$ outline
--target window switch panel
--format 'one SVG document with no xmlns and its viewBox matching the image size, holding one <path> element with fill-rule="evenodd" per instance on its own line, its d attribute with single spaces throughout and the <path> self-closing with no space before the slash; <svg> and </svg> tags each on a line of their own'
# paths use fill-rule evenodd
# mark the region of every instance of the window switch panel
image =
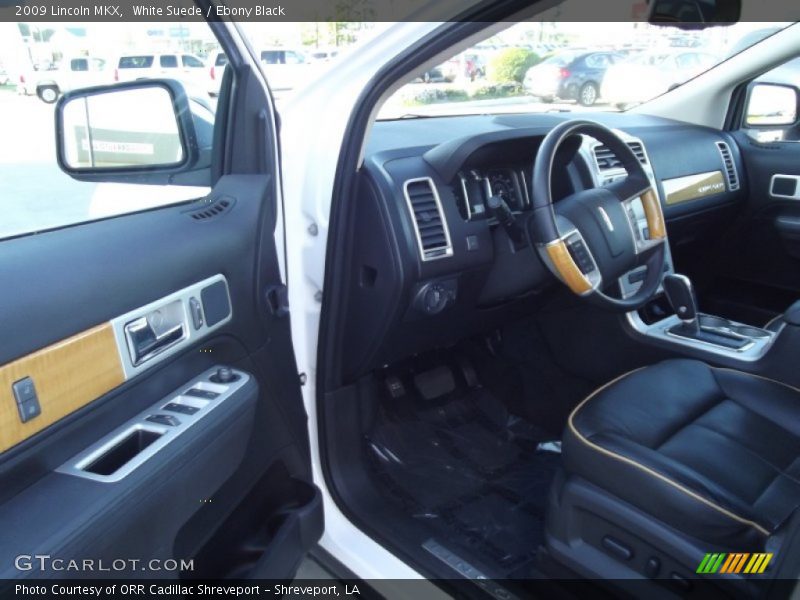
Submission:
<svg viewBox="0 0 800 600">
<path fill-rule="evenodd" d="M 196 388 L 192 388 L 183 393 L 186 396 L 190 396 L 207 400 L 213 400 L 219 397 L 219 393 L 208 390 L 204 390 Z"/>
<path fill-rule="evenodd" d="M 200 409 L 196 407 L 188 405 L 171 402 L 164 406 L 162 410 L 179 413 L 187 415 L 192 415 L 199 411 Z"/>
</svg>

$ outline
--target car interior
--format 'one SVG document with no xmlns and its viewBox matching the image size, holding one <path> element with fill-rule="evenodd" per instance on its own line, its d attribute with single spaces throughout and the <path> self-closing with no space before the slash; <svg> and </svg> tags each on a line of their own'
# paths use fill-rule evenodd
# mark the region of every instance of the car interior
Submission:
<svg viewBox="0 0 800 600">
<path fill-rule="evenodd" d="M 9 293 L 0 293 L 0 578 L 86 577 L 85 569 L 26 568 L 19 554 L 124 562 L 112 576 L 190 581 L 292 578 L 309 550 L 344 578 L 354 573 L 318 545 L 335 509 L 413 570 L 458 597 L 516 598 L 546 591 L 548 597 L 784 597 L 796 582 L 800 557 L 800 269 L 800 90 L 796 84 L 759 82 L 758 77 L 798 56 L 796 23 L 714 70 L 636 109 L 419 115 L 374 120 L 378 108 L 392 93 L 506 23 L 514 6 L 491 2 L 469 17 L 442 24 L 380 65 L 349 119 L 340 154 L 307 178 L 318 183 L 331 174 L 330 220 L 284 235 L 291 197 L 283 204 L 282 172 L 298 156 L 280 155 L 280 120 L 259 60 L 232 22 L 209 23 L 227 58 L 216 107 L 202 120 L 182 84 L 172 80 L 136 81 L 66 92 L 55 106 L 57 168 L 81 184 L 208 186 L 203 197 L 10 235 L 1 242 L 0 273 Z M 287 303 L 297 256 L 324 268 L 325 286 L 313 295 L 313 311 Z M 753 100 L 769 87 L 792 105 L 751 119 Z M 295 234 L 317 239 L 327 225 L 327 256 L 287 242 Z M 192 561 L 192 569 L 138 568 L 166 558 Z M 307 339 L 299 343 L 294 324 L 319 317 Z M 139 126 L 155 113 L 169 126 L 155 132 Z M 727 556 L 722 576 L 703 566 Z M 314 364 L 297 349 L 316 351 Z"/>
<path fill-rule="evenodd" d="M 800 488 L 800 376 L 795 365 L 800 343 L 800 282 L 797 203 L 800 147 L 761 140 L 743 119 L 755 76 L 736 85 L 724 127 L 715 128 L 638 111 L 428 116 L 378 121 L 372 124 L 352 186 L 352 200 L 341 204 L 331 234 L 322 329 L 318 407 L 327 483 L 342 512 L 426 577 L 468 580 L 495 598 L 530 592 L 524 580 L 592 580 L 615 593 L 652 595 L 766 597 L 797 577 Z M 749 569 L 725 577 L 701 576 L 697 566 L 711 553 L 773 553 L 766 573 L 751 578 Z"/>
</svg>

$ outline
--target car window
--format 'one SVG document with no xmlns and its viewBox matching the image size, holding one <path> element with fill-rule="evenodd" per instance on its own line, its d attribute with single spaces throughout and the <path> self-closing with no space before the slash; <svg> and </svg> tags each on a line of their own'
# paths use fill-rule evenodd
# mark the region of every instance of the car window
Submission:
<svg viewBox="0 0 800 600">
<path fill-rule="evenodd" d="M 270 64 L 284 64 L 285 62 L 284 54 L 282 51 L 273 50 L 269 51 L 261 51 L 261 59 L 263 63 Z"/>
<path fill-rule="evenodd" d="M 216 57 L 215 64 L 215 66 L 219 67 L 222 66 L 226 66 L 228 63 L 227 55 L 223 53 L 218 53 Z"/>
<path fill-rule="evenodd" d="M 134 81 L 151 74 L 145 70 L 160 63 L 156 53 L 142 52 L 141 45 L 152 25 L 135 23 L 120 24 L 119 35 L 107 36 L 102 27 L 86 26 L 86 38 L 76 38 L 68 32 L 80 24 L 66 23 L 47 23 L 53 31 L 52 38 L 40 40 L 24 37 L 17 27 L 8 30 L 20 36 L 9 40 L 6 34 L 0 45 L 0 62 L 10 74 L 25 73 L 25 84 L 21 84 L 18 76 L 10 77 L 7 85 L 0 84 L 0 126 L 5 142 L 0 144 L 0 239 L 43 231 L 196 199 L 209 193 L 205 186 L 149 185 L 80 182 L 71 178 L 60 169 L 56 159 L 55 104 L 47 104 L 36 95 L 36 78 L 61 77 L 57 73 L 34 68 L 32 55 L 38 66 L 50 65 L 63 56 L 64 68 L 80 73 L 91 72 L 91 77 L 63 77 L 72 90 L 85 86 L 111 85 L 118 81 Z M 196 75 L 193 81 L 180 81 L 181 72 L 177 69 L 176 77 L 191 93 L 192 112 L 202 124 L 206 141 L 212 138 L 216 102 L 208 93 L 212 82 L 209 74 L 207 86 Z M 210 31 L 197 31 L 201 26 L 195 25 L 197 39 L 191 37 L 174 42 L 185 46 L 186 55 L 198 44 L 214 37 Z M 80 54 L 101 50 L 114 58 L 113 68 L 103 68 L 105 60 Z M 167 64 L 175 65 L 178 53 L 163 56 Z"/>
<path fill-rule="evenodd" d="M 301 64 L 305 63 L 305 59 L 303 55 L 299 53 L 292 51 L 286 51 L 285 54 L 285 64 Z"/>
<path fill-rule="evenodd" d="M 586 57 L 585 62 L 587 67 L 595 69 L 600 69 L 606 67 L 610 64 L 610 60 L 609 55 L 603 54 L 594 54 Z"/>
<path fill-rule="evenodd" d="M 120 69 L 133 68 L 148 68 L 152 67 L 154 60 L 154 55 L 139 55 L 137 56 L 124 56 L 120 58 L 118 65 Z"/>
<path fill-rule="evenodd" d="M 89 71 L 89 61 L 85 58 L 78 58 L 70 60 L 70 70 L 76 72 L 85 71 Z"/>
<path fill-rule="evenodd" d="M 174 55 L 162 55 L 159 60 L 160 68 L 177 68 L 178 64 L 177 57 Z"/>
<path fill-rule="evenodd" d="M 596 23 L 554 21 L 509 23 L 504 29 L 493 29 L 488 38 L 451 54 L 443 53 L 440 63 L 421 66 L 416 72 L 408 73 L 407 83 L 389 97 L 378 114 L 379 119 L 407 118 L 446 115 L 542 112 L 621 111 L 673 92 L 680 84 L 724 62 L 743 38 L 752 38 L 752 32 L 764 29 L 763 24 L 743 22 L 710 28 L 681 30 L 632 22 Z M 476 56 L 481 58 L 469 66 L 465 57 Z M 553 14 L 557 13 L 572 0 L 564 0 Z M 791 25 L 783 22 L 775 31 Z M 680 54 L 680 67 L 675 61 Z"/>
<path fill-rule="evenodd" d="M 182 63 L 184 67 L 195 68 L 203 68 L 204 64 L 200 60 L 193 56 L 189 55 L 182 55 Z"/>
<path fill-rule="evenodd" d="M 799 102 L 797 87 L 800 80 L 800 56 L 782 64 L 757 78 L 749 87 L 747 104 L 743 120 L 742 127 L 751 138 L 763 143 L 778 142 L 800 142 L 800 123 L 797 109 Z"/>
<path fill-rule="evenodd" d="M 696 67 L 699 64 L 696 53 L 685 53 L 677 56 L 675 60 L 676 64 L 679 69 L 691 69 Z"/>
</svg>

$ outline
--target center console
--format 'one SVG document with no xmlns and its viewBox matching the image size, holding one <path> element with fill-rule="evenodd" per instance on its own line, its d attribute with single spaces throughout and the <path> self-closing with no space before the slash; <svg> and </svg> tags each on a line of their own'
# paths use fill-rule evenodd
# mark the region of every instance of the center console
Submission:
<svg viewBox="0 0 800 600">
<path fill-rule="evenodd" d="M 728 319 L 699 312 L 693 286 L 686 276 L 669 273 L 665 277 L 662 287 L 668 303 L 664 302 L 663 298 L 658 298 L 645 308 L 627 314 L 627 320 L 636 334 L 661 345 L 679 347 L 700 358 L 705 354 L 746 362 L 756 362 L 766 355 L 779 335 L 780 330 L 770 330 L 739 323 Z"/>
</svg>

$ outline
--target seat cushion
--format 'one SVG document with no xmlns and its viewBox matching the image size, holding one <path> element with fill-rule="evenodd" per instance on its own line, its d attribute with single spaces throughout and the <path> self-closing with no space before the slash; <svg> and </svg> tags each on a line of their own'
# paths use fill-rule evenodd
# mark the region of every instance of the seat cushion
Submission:
<svg viewBox="0 0 800 600">
<path fill-rule="evenodd" d="M 570 416 L 563 442 L 563 460 L 568 473 L 579 475 L 683 533 L 703 541 L 745 550 L 763 545 L 764 539 L 784 523 L 800 503 L 800 391 L 770 380 L 732 370 L 714 368 L 694 360 L 670 360 L 628 374 L 601 388 L 581 403 Z"/>
</svg>

